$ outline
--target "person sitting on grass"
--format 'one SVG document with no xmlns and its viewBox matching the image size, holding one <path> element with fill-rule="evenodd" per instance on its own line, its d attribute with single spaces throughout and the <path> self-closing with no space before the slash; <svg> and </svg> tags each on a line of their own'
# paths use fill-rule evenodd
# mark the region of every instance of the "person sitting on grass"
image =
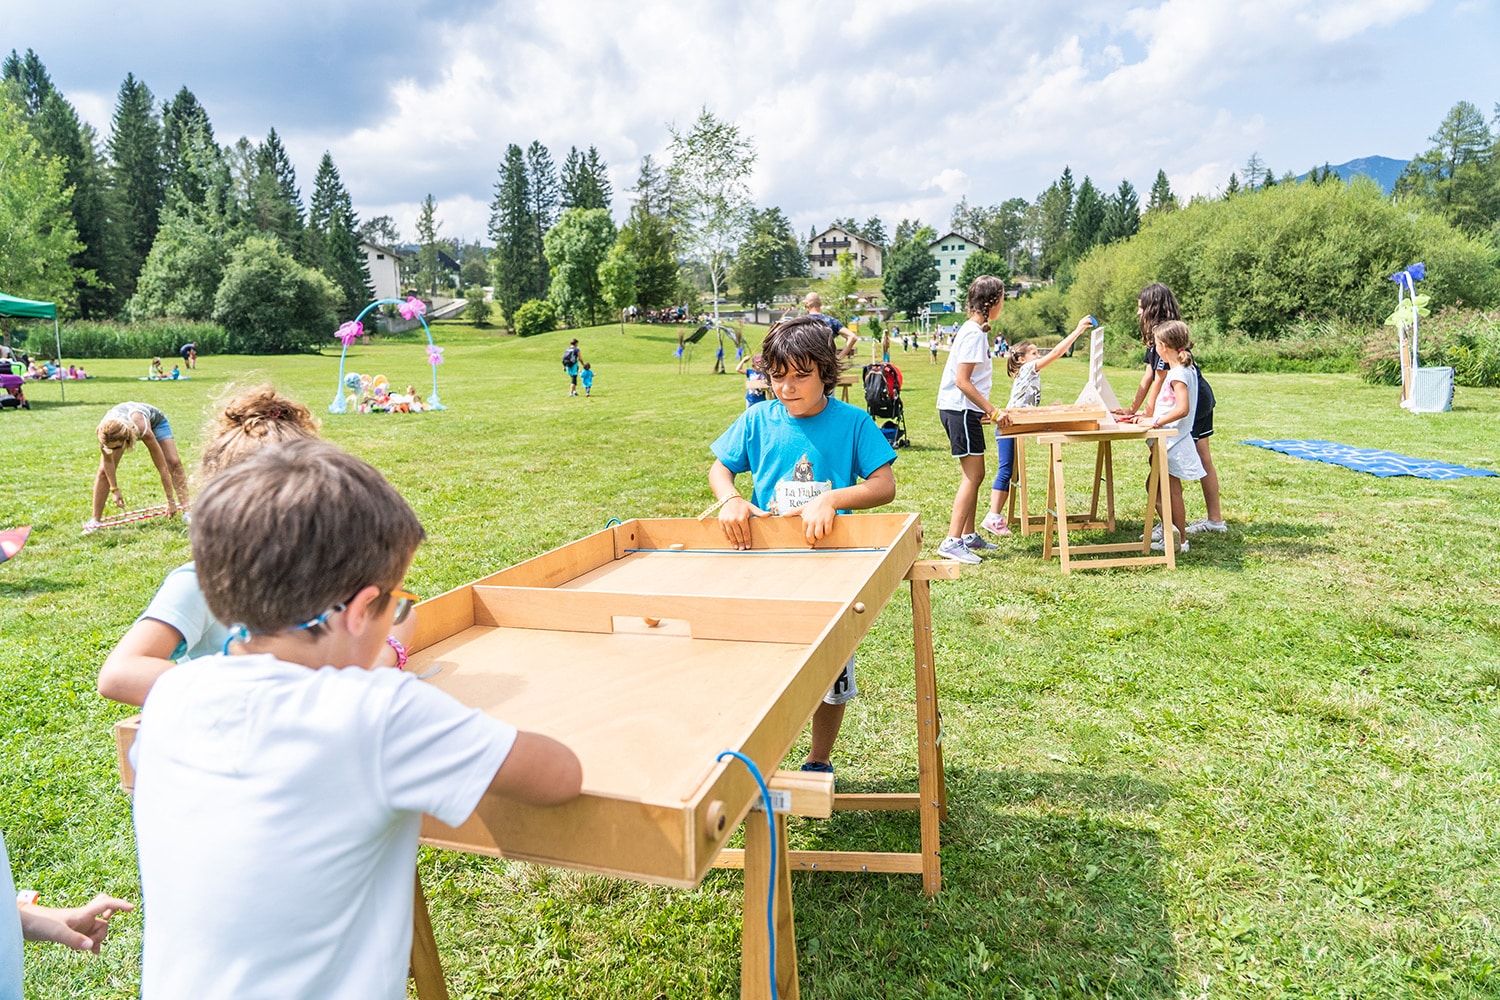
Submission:
<svg viewBox="0 0 1500 1000">
<path fill-rule="evenodd" d="M 188 494 L 186 474 L 173 438 L 173 431 L 163 411 L 148 404 L 127 401 L 112 407 L 95 429 L 101 451 L 101 460 L 94 484 L 91 520 L 84 525 L 84 532 L 100 528 L 106 501 L 112 492 L 117 507 L 125 510 L 126 504 L 118 482 L 118 467 L 123 454 L 138 440 L 144 443 L 159 473 L 165 494 L 168 516 L 174 516 L 188 504 Z"/>
<path fill-rule="evenodd" d="M 159 380 L 168 378 L 163 368 L 160 357 L 153 357 L 152 361 L 148 369 L 148 380 Z"/>
<path fill-rule="evenodd" d="M 760 349 L 774 398 L 770 404 L 748 407 L 711 446 L 715 459 L 709 473 L 710 487 L 722 504 L 718 522 L 735 549 L 748 550 L 752 542 L 752 519 L 775 515 L 800 517 L 806 542 L 810 545 L 831 533 L 837 514 L 890 504 L 896 493 L 893 465 L 897 454 L 866 411 L 832 398 L 841 366 L 835 341 L 822 317 L 815 315 L 782 322 L 769 331 Z M 858 694 L 852 656 L 814 715 L 810 752 L 802 770 L 832 772 L 832 753 L 847 703 Z M 752 499 L 740 496 L 734 477 L 747 471 L 753 477 Z"/>
<path fill-rule="evenodd" d="M 264 448 L 207 483 L 193 512 L 192 549 L 204 597 L 217 620 L 236 622 L 226 653 L 162 675 L 150 690 L 134 747 L 134 817 L 142 893 L 150 902 L 144 923 L 141 993 L 146 998 L 245 996 L 359 1000 L 404 997 L 412 942 L 415 859 L 423 813 L 453 826 L 464 822 L 487 792 L 543 808 L 571 801 L 580 793 L 583 772 L 575 753 L 556 740 L 503 723 L 402 671 L 372 668 L 397 617 L 414 597 L 400 588 L 424 532 L 411 507 L 374 468 L 325 442 L 303 439 Z"/>
<path fill-rule="evenodd" d="M 171 570 L 149 605 L 105 659 L 98 676 L 98 693 L 105 698 L 131 705 L 142 705 L 155 679 L 179 663 L 221 652 L 229 634 L 229 625 L 216 620 L 206 605 L 192 561 Z M 317 437 L 320 424 L 306 406 L 278 393 L 272 385 L 262 385 L 239 392 L 227 402 L 210 427 L 200 463 L 198 477 L 200 485 L 269 444 Z M 415 625 L 414 617 L 397 624 L 377 665 L 400 666 Z"/>
</svg>

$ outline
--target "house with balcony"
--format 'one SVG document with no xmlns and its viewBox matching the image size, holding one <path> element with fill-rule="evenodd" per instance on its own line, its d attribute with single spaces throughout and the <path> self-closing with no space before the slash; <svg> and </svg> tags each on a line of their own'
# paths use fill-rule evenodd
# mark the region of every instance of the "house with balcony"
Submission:
<svg viewBox="0 0 1500 1000">
<path fill-rule="evenodd" d="M 879 277 L 882 273 L 883 247 L 839 227 L 831 227 L 808 241 L 807 257 L 810 263 L 810 275 L 816 279 L 826 278 L 838 273 L 838 254 L 848 251 L 861 277 Z"/>
<path fill-rule="evenodd" d="M 371 286 L 377 298 L 400 298 L 401 286 L 400 265 L 405 256 L 395 249 L 371 243 L 361 243 L 360 247 L 365 256 Z M 365 304 L 361 303 L 355 309 L 360 308 Z"/>
<path fill-rule="evenodd" d="M 932 305 L 933 311 L 949 311 L 962 312 L 967 289 L 959 286 L 959 276 L 968 257 L 974 253 L 986 249 L 978 241 L 955 232 L 950 232 L 929 244 L 929 251 L 937 262 L 939 270 L 938 290 Z"/>
</svg>

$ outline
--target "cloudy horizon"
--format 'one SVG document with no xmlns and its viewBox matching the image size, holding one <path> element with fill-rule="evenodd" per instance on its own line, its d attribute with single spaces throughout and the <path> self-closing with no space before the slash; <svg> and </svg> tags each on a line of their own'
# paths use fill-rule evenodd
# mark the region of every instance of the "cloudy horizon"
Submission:
<svg viewBox="0 0 1500 1000">
<path fill-rule="evenodd" d="M 567 0 L 532 6 L 488 0 L 300 4 L 271 0 L 254 7 L 208 7 L 168 0 L 141 12 L 88 0 L 37 4 L 3 0 L 8 16 L 4 51 L 35 49 L 59 89 L 104 137 L 126 72 L 147 83 L 160 103 L 186 85 L 206 107 L 221 145 L 276 130 L 289 150 L 305 199 L 322 153 L 331 152 L 362 220 L 388 213 L 409 237 L 422 197 L 433 194 L 446 237 L 484 240 L 496 171 L 507 144 L 542 140 L 560 165 L 570 146 L 596 146 L 609 165 L 617 220 L 624 216 L 642 155 L 664 160 L 670 123 L 688 126 L 702 107 L 739 124 L 759 152 L 751 189 L 758 205 L 781 207 L 800 233 L 842 217 L 918 218 L 941 229 L 961 196 L 979 205 L 1035 196 L 1067 166 L 1108 193 L 1126 178 L 1144 195 L 1160 168 L 1180 196 L 1217 193 L 1254 153 L 1278 174 L 1377 154 L 1404 160 L 1422 151 L 1449 107 L 1467 99 L 1489 114 L 1500 93 L 1488 46 L 1500 33 L 1493 0 L 1440 4 L 1419 0 L 1213 2 L 1169 0 L 1138 6 L 1107 0 L 1010 10 L 992 4 L 883 0 L 706 4 L 689 15 L 665 0 L 618 6 Z"/>
</svg>

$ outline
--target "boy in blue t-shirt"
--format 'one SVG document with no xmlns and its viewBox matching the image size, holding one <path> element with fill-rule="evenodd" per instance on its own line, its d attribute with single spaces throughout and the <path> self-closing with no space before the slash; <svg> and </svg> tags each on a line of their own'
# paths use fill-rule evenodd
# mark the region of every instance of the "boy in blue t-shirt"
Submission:
<svg viewBox="0 0 1500 1000">
<path fill-rule="evenodd" d="M 801 517 L 809 545 L 830 533 L 837 513 L 879 507 L 894 500 L 896 489 L 892 465 L 897 455 L 867 412 L 832 398 L 840 367 L 832 330 L 820 317 L 808 316 L 781 323 L 769 332 L 760 350 L 775 399 L 770 404 L 748 408 L 711 446 L 716 459 L 709 473 L 710 484 L 718 500 L 725 500 L 718 517 L 726 537 L 738 550 L 751 548 L 751 518 L 777 515 Z M 803 770 L 832 772 L 831 755 L 847 702 L 857 695 L 852 658 L 814 715 L 811 745 Z M 749 471 L 753 480 L 752 500 L 744 500 L 735 484 L 735 475 Z"/>
</svg>

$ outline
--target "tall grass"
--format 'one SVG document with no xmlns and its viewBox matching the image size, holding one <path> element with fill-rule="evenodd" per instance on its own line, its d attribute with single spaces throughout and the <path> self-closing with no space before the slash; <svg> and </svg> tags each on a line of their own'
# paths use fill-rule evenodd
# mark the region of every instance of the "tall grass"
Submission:
<svg viewBox="0 0 1500 1000">
<path fill-rule="evenodd" d="M 1437 367 L 1454 367 L 1456 385 L 1467 387 L 1500 387 L 1500 322 L 1480 311 L 1449 309 L 1419 324 L 1419 345 L 1421 365 Z M 1401 381 L 1397 334 L 1393 328 L 1386 327 L 1366 338 L 1360 368 L 1364 380 L 1379 385 L 1399 385 Z"/>
<path fill-rule="evenodd" d="M 161 319 L 132 323 L 105 321 L 80 321 L 68 323 L 62 330 L 63 358 L 140 358 L 175 355 L 184 344 L 195 343 L 199 354 L 223 354 L 229 351 L 229 338 L 223 327 L 213 323 L 168 319 Z M 46 355 L 52 353 L 51 338 L 28 338 L 28 348 L 33 354 Z"/>
</svg>

